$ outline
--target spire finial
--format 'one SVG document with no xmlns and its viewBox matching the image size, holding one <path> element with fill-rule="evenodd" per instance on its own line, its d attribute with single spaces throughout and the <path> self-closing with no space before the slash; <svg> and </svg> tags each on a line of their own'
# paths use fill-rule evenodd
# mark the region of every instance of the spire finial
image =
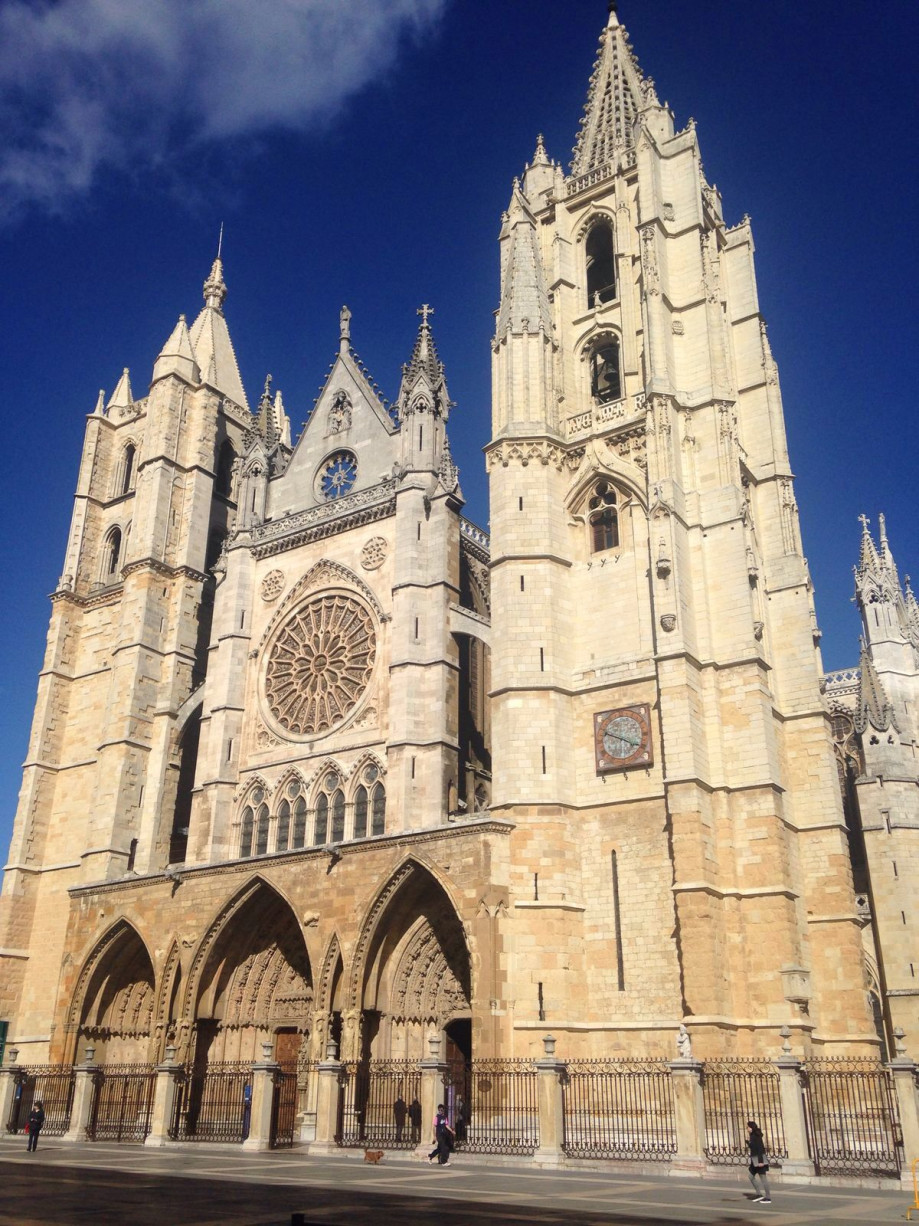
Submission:
<svg viewBox="0 0 919 1226">
<path fill-rule="evenodd" d="M 214 261 L 209 275 L 203 286 L 204 299 L 206 306 L 221 310 L 227 294 L 227 289 L 223 276 L 222 260 L 220 254 L 222 247 L 222 225 L 218 246 L 218 255 Z"/>
<path fill-rule="evenodd" d="M 429 326 L 428 318 L 435 313 L 434 309 L 425 303 L 421 307 L 417 309 L 416 314 L 422 316 L 422 328 L 428 328 Z"/>
<path fill-rule="evenodd" d="M 882 548 L 886 548 L 888 544 L 886 530 L 886 519 L 884 514 L 880 513 L 878 517 L 879 529 L 879 537 Z"/>
<path fill-rule="evenodd" d="M 870 521 L 866 515 L 863 512 L 858 518 L 863 528 L 863 534 L 868 535 Z"/>
<path fill-rule="evenodd" d="M 222 243 L 224 227 L 224 223 L 221 221 L 219 232 L 217 256 L 217 260 L 221 260 L 222 254 Z"/>
<path fill-rule="evenodd" d="M 342 353 L 346 352 L 350 347 L 350 325 L 352 314 L 347 305 L 343 305 L 340 312 L 340 348 Z"/>
</svg>

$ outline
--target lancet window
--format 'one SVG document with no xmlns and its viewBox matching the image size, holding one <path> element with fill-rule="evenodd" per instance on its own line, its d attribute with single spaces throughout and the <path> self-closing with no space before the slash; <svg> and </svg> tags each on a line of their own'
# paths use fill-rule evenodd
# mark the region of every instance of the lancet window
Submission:
<svg viewBox="0 0 919 1226">
<path fill-rule="evenodd" d="M 216 468 L 214 489 L 215 493 L 229 499 L 233 496 L 233 486 L 234 466 L 236 459 L 236 452 L 230 439 L 224 439 L 219 449 Z"/>
<path fill-rule="evenodd" d="M 368 809 L 368 789 L 362 784 L 358 788 L 355 794 L 354 807 L 354 821 L 353 836 L 356 839 L 367 837 Z"/>
<path fill-rule="evenodd" d="M 117 471 L 115 483 L 115 496 L 120 497 L 130 493 L 134 488 L 135 478 L 136 448 L 133 443 L 128 443 L 123 449 Z"/>
<path fill-rule="evenodd" d="M 252 843 L 254 820 L 254 815 L 252 807 L 247 805 L 243 811 L 241 823 L 240 846 L 240 857 L 249 857 L 252 853 Z"/>
<path fill-rule="evenodd" d="M 292 849 L 304 848 L 306 842 L 307 808 L 305 799 L 300 795 L 294 804 L 292 842 Z"/>
<path fill-rule="evenodd" d="M 616 294 L 615 263 L 612 228 L 607 221 L 598 221 L 591 229 L 586 239 L 585 248 L 588 307 L 592 309 L 602 304 L 615 300 Z"/>
<path fill-rule="evenodd" d="M 345 804 L 344 795 L 341 789 L 337 789 L 331 798 L 330 806 L 331 810 L 331 842 L 336 843 L 344 841 L 345 833 Z"/>
<path fill-rule="evenodd" d="M 266 855 L 268 850 L 269 830 L 269 813 L 268 806 L 263 803 L 259 808 L 256 821 L 256 826 L 255 855 Z"/>
<path fill-rule="evenodd" d="M 590 530 L 591 552 L 597 552 L 618 547 L 620 542 L 618 501 L 616 491 L 609 481 L 602 479 L 596 483 L 588 504 L 589 510 L 588 520 Z"/>
<path fill-rule="evenodd" d="M 276 849 L 279 853 L 288 849 L 290 837 L 291 810 L 289 801 L 284 799 L 278 807 Z"/>
<path fill-rule="evenodd" d="M 103 560 L 103 577 L 105 581 L 112 582 L 116 580 L 118 575 L 122 549 L 122 531 L 116 527 L 111 530 L 106 539 Z"/>
<path fill-rule="evenodd" d="M 328 828 L 329 803 L 328 796 L 324 793 L 320 793 L 316 805 L 314 835 L 314 845 L 322 845 L 327 842 Z"/>
</svg>

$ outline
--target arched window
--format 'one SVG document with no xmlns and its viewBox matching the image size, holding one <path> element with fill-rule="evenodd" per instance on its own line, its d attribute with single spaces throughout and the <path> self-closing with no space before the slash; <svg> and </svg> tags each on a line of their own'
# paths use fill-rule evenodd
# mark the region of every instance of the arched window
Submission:
<svg viewBox="0 0 919 1226">
<path fill-rule="evenodd" d="M 331 798 L 331 842 L 340 844 L 344 839 L 345 809 L 345 803 L 343 791 L 339 788 Z"/>
<path fill-rule="evenodd" d="M 249 857 L 252 853 L 252 841 L 254 817 L 252 807 L 246 806 L 243 812 L 241 825 L 240 852 L 240 857 Z"/>
<path fill-rule="evenodd" d="M 354 805 L 354 826 L 353 837 L 357 839 L 366 837 L 367 833 L 368 803 L 368 795 L 367 788 L 362 785 L 356 791 Z"/>
<path fill-rule="evenodd" d="M 590 358 L 591 394 L 598 403 L 607 403 L 621 399 L 621 382 L 619 342 L 614 338 L 607 338 L 592 351 Z"/>
<path fill-rule="evenodd" d="M 119 471 L 119 476 L 117 492 L 117 496 L 122 496 L 132 491 L 134 487 L 135 472 L 136 449 L 133 443 L 129 443 L 123 450 Z"/>
<path fill-rule="evenodd" d="M 596 485 L 589 503 L 589 521 L 591 537 L 591 552 L 598 552 L 619 546 L 619 523 L 616 491 L 607 480 L 601 479 Z"/>
<path fill-rule="evenodd" d="M 371 831 L 372 835 L 382 835 L 385 830 L 385 790 L 382 783 L 378 783 L 374 789 L 372 800 L 372 826 Z"/>
<path fill-rule="evenodd" d="M 591 310 L 600 304 L 616 300 L 615 267 L 612 228 L 608 222 L 603 221 L 594 225 L 588 234 L 585 246 L 588 302 L 588 306 Z"/>
<path fill-rule="evenodd" d="M 216 468 L 214 489 L 215 493 L 229 499 L 232 498 L 233 468 L 236 458 L 236 453 L 232 443 L 229 439 L 224 439 L 219 449 Z"/>
<path fill-rule="evenodd" d="M 277 822 L 277 831 L 276 850 L 280 852 L 288 849 L 290 833 L 290 805 L 288 801 L 284 799 L 281 803 L 278 809 Z"/>
<path fill-rule="evenodd" d="M 298 849 L 303 848 L 306 840 L 307 810 L 305 799 L 301 796 L 296 801 L 294 807 L 293 828 L 292 849 Z"/>
<path fill-rule="evenodd" d="M 325 793 L 321 793 L 317 800 L 316 809 L 314 839 L 314 845 L 322 845 L 327 842 L 328 822 L 328 814 L 329 806 L 328 797 Z"/>
<path fill-rule="evenodd" d="M 269 824 L 269 812 L 267 804 L 262 804 L 258 810 L 256 832 L 255 855 L 266 855 L 268 848 Z"/>
<path fill-rule="evenodd" d="M 104 556 L 104 580 L 113 581 L 118 575 L 122 544 L 122 534 L 120 529 L 116 527 L 109 534 L 106 540 Z"/>
</svg>

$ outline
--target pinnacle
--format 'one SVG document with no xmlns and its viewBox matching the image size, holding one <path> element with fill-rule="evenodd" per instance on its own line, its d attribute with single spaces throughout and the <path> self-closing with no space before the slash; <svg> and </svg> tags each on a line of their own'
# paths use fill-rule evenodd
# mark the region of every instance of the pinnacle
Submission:
<svg viewBox="0 0 919 1226">
<path fill-rule="evenodd" d="M 214 261 L 209 275 L 203 286 L 203 295 L 206 306 L 221 311 L 227 294 L 227 288 L 224 280 L 222 260 L 219 255 Z"/>
<path fill-rule="evenodd" d="M 633 145 L 632 124 L 643 104 L 642 75 L 629 45 L 624 27 L 618 21 L 615 5 L 611 5 L 609 19 L 601 34 L 597 57 L 590 77 L 588 95 L 578 132 L 571 168 L 573 174 L 580 175 L 600 167 L 611 161 L 617 153 Z"/>
<path fill-rule="evenodd" d="M 422 317 L 412 354 L 406 370 L 406 379 L 410 380 L 423 372 L 433 388 L 443 378 L 443 367 L 438 356 L 428 317 L 435 312 L 428 304 L 423 304 L 416 313 Z"/>
</svg>

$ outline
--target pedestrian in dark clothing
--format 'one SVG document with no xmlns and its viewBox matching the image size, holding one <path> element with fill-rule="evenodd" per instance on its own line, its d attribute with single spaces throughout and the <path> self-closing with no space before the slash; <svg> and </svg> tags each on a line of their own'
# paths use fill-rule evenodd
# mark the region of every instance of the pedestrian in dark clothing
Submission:
<svg viewBox="0 0 919 1226">
<path fill-rule="evenodd" d="M 38 1137 L 45 1120 L 45 1116 L 42 1101 L 38 1100 L 34 1105 L 30 1113 L 28 1120 L 28 1142 L 27 1149 L 29 1153 L 37 1150 L 38 1141 Z"/>
<path fill-rule="evenodd" d="M 418 1097 L 414 1097 L 408 1108 L 408 1116 L 411 1126 L 412 1140 L 417 1143 L 421 1140 L 421 1132 L 422 1108 Z"/>
<path fill-rule="evenodd" d="M 429 1155 L 429 1163 L 437 1156 L 439 1165 L 450 1166 L 450 1153 L 453 1147 L 454 1133 L 447 1116 L 444 1105 L 440 1104 L 437 1109 L 437 1113 L 434 1123 L 434 1133 L 435 1147 Z"/>
<path fill-rule="evenodd" d="M 751 1120 L 748 1124 L 748 1146 L 750 1154 L 749 1175 L 754 1192 L 758 1192 L 756 1180 L 758 1176 L 761 1181 L 763 1191 L 753 1199 L 758 1203 L 771 1203 L 771 1198 L 767 1174 L 769 1166 L 766 1160 L 765 1144 L 762 1131 L 757 1123 Z"/>
</svg>

